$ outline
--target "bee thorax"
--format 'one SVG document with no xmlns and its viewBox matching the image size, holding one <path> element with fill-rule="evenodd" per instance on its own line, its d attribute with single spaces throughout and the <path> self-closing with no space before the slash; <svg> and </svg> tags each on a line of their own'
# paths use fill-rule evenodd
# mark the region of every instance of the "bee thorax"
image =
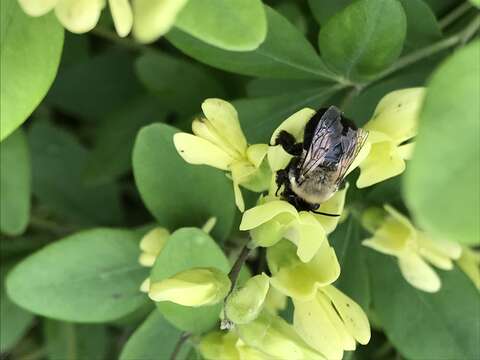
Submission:
<svg viewBox="0 0 480 360">
<path fill-rule="evenodd" d="M 292 170 L 289 174 L 289 181 L 293 192 L 305 201 L 312 204 L 320 204 L 330 199 L 337 190 L 337 187 L 329 181 L 327 174 L 322 174 L 318 173 L 308 177 L 302 178 L 297 178 Z"/>
</svg>

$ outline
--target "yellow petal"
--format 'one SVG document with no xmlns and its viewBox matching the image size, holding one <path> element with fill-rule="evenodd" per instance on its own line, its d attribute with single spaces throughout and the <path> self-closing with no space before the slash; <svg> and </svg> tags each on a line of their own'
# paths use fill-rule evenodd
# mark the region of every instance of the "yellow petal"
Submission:
<svg viewBox="0 0 480 360">
<path fill-rule="evenodd" d="M 117 34 L 121 37 L 126 37 L 130 32 L 132 28 L 133 22 L 133 15 L 131 6 L 129 0 L 109 0 L 110 9 Z"/>
<path fill-rule="evenodd" d="M 278 215 L 283 214 L 287 214 L 290 221 L 293 219 L 298 218 L 298 213 L 296 209 L 292 205 L 287 202 L 280 200 L 275 200 L 254 207 L 246 211 L 243 215 L 242 220 L 240 226 L 240 230 L 244 231 L 252 229 L 257 227 L 271 220 Z"/>
<path fill-rule="evenodd" d="M 294 136 L 298 142 L 303 141 L 304 128 L 310 119 L 315 115 L 316 111 L 312 109 L 308 108 L 303 108 L 292 115 L 280 124 L 277 128 L 273 133 L 270 140 L 270 144 L 274 143 L 278 135 L 282 130 L 287 132 Z"/>
<path fill-rule="evenodd" d="M 426 292 L 436 292 L 440 289 L 441 285 L 440 279 L 434 270 L 418 255 L 414 252 L 399 257 L 399 264 L 402 274 L 407 281 L 414 287 Z"/>
<path fill-rule="evenodd" d="M 133 0 L 133 6 L 134 20 L 133 33 L 137 40 L 145 43 L 154 41 L 169 31 L 173 25 L 179 12 L 183 9 L 188 0 Z"/>
<path fill-rule="evenodd" d="M 283 150 L 283 148 L 279 145 L 275 146 L 271 146 L 268 150 L 267 157 L 269 165 L 273 172 L 286 168 L 290 161 L 292 156 Z"/>
<path fill-rule="evenodd" d="M 254 320 L 259 314 L 263 307 L 269 287 L 269 278 L 266 274 L 261 274 L 248 279 L 244 286 L 237 290 L 236 290 L 229 296 L 225 305 L 225 311 L 228 318 L 236 324 L 245 324 Z"/>
<path fill-rule="evenodd" d="M 246 154 L 248 159 L 254 166 L 258 168 L 266 157 L 269 146 L 266 144 L 255 144 L 248 147 L 247 150 Z"/>
<path fill-rule="evenodd" d="M 242 193 L 237 179 L 233 176 L 233 172 L 232 175 L 232 177 L 234 193 L 235 203 L 240 212 L 242 212 L 243 213 L 245 209 L 245 206 Z"/>
<path fill-rule="evenodd" d="M 285 238 L 297 245 L 297 254 L 301 261 L 306 262 L 310 261 L 315 255 L 323 242 L 326 241 L 326 235 L 322 225 L 318 222 L 313 214 L 303 211 L 299 213 L 299 219 L 293 221 L 284 235 Z"/>
<path fill-rule="evenodd" d="M 31 16 L 35 17 L 44 15 L 51 11 L 57 4 L 59 0 L 18 0 L 20 5 L 25 13 Z"/>
<path fill-rule="evenodd" d="M 155 302 L 168 301 L 187 306 L 196 307 L 215 304 L 223 300 L 229 291 L 231 283 L 227 275 L 215 268 L 195 268 L 178 273 L 171 277 L 155 283 L 152 283 L 150 287 L 149 296 Z"/>
<path fill-rule="evenodd" d="M 406 169 L 405 162 L 398 152 L 394 143 L 386 141 L 372 144 L 369 154 L 360 164 L 361 173 L 355 185 L 359 188 L 364 188 L 401 174 Z"/>
<path fill-rule="evenodd" d="M 345 200 L 347 191 L 349 187 L 348 182 L 345 187 L 337 192 L 328 200 L 324 203 L 322 203 L 318 211 L 324 212 L 330 214 L 342 214 L 344 209 Z M 332 217 L 321 215 L 315 215 L 316 220 L 322 225 L 327 235 L 334 231 L 339 222 L 340 217 Z"/>
<path fill-rule="evenodd" d="M 229 142 L 240 154 L 245 154 L 247 147 L 247 142 L 239 123 L 237 111 L 235 109 L 229 102 L 219 99 L 213 98 L 205 100 L 202 104 L 202 109 L 208 122 L 212 125 L 216 132 Z"/>
<path fill-rule="evenodd" d="M 462 255 L 457 262 L 457 264 L 460 268 L 472 281 L 476 287 L 480 290 L 480 252 L 471 249 L 466 247 L 462 248 Z"/>
<path fill-rule="evenodd" d="M 59 0 L 55 8 L 55 13 L 60 22 L 65 28 L 74 33 L 84 33 L 93 29 L 96 25 L 100 16 L 101 11 L 104 5 L 103 0 Z"/>
<path fill-rule="evenodd" d="M 370 325 L 367 316 L 360 306 L 339 290 L 332 286 L 327 286 L 321 289 L 321 290 L 331 301 L 338 312 L 349 334 L 355 338 L 355 340 L 364 345 L 368 343 L 371 337 Z"/>
<path fill-rule="evenodd" d="M 142 283 L 140 287 L 140 291 L 148 294 L 150 287 L 150 279 L 148 276 Z"/>
<path fill-rule="evenodd" d="M 192 123 L 192 132 L 196 135 L 208 141 L 217 146 L 225 152 L 231 157 L 238 160 L 243 159 L 242 155 L 229 143 L 228 139 L 222 137 L 212 125 L 212 124 L 205 119 L 195 119 Z"/>
<path fill-rule="evenodd" d="M 174 144 L 181 157 L 187 162 L 191 164 L 203 164 L 224 170 L 228 170 L 231 163 L 232 163 L 233 159 L 219 147 L 204 139 L 187 133 L 178 133 L 174 135 Z"/>
<path fill-rule="evenodd" d="M 171 233 L 167 229 L 160 227 L 156 227 L 148 232 L 148 233 L 144 235 L 140 242 L 139 246 L 141 250 L 154 256 L 158 256 L 161 251 L 165 245 Z"/>
<path fill-rule="evenodd" d="M 152 267 L 154 264 L 157 257 L 156 255 L 153 255 L 149 253 L 142 252 L 140 255 L 138 260 L 141 265 L 147 267 Z"/>
<path fill-rule="evenodd" d="M 407 144 L 399 146 L 397 150 L 402 159 L 409 160 L 412 158 L 414 149 L 415 147 L 415 142 L 412 142 Z"/>
<path fill-rule="evenodd" d="M 240 358 L 236 345 L 238 339 L 236 335 L 232 332 L 224 332 L 217 331 L 209 333 L 203 337 L 199 345 L 199 349 L 203 359 L 210 360 L 216 360 L 220 359 L 225 360 L 240 360 Z"/>
<path fill-rule="evenodd" d="M 265 300 L 265 309 L 266 309 L 275 314 L 279 311 L 283 310 L 286 308 L 287 304 L 287 297 L 282 293 L 273 287 L 270 287 Z"/>
<path fill-rule="evenodd" d="M 367 157 L 370 152 L 372 144 L 372 143 L 368 141 L 366 141 L 363 145 L 355 158 L 346 172 L 345 175 L 346 176 L 349 174 L 359 166 Z"/>
<path fill-rule="evenodd" d="M 382 132 L 388 135 L 394 140 L 396 144 L 400 144 L 416 135 L 418 122 L 418 116 L 423 100 L 425 93 L 425 88 L 410 88 L 394 91 L 388 94 L 381 99 L 376 108 L 373 117 L 365 126 L 365 130 L 372 130 Z"/>
<path fill-rule="evenodd" d="M 432 240 L 424 232 L 418 232 L 417 234 L 418 250 L 420 255 L 433 265 L 441 269 L 450 270 L 453 268 L 453 264 L 452 260 L 460 258 L 462 252 L 462 248 L 458 243 L 442 240 Z"/>
<path fill-rule="evenodd" d="M 336 359 L 341 360 L 343 356 L 343 341 L 327 313 L 327 306 L 321 302 L 315 296 L 313 299 L 306 301 L 301 301 L 294 299 L 294 318 L 293 320 L 294 328 L 303 340 L 314 349 L 323 354 L 328 359 Z"/>
<path fill-rule="evenodd" d="M 275 360 L 275 359 L 260 351 L 247 345 L 240 339 L 239 338 L 236 344 L 236 348 L 239 354 L 239 359 L 242 360 Z M 220 359 L 221 359 L 221 357 L 220 357 L 215 360 Z"/>
</svg>

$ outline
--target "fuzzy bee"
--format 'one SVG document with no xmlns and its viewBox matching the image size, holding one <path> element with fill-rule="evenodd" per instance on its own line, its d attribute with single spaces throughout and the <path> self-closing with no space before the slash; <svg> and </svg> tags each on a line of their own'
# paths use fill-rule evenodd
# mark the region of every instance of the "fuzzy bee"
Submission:
<svg viewBox="0 0 480 360">
<path fill-rule="evenodd" d="M 277 137 L 274 145 L 281 145 L 283 149 L 293 157 L 285 169 L 278 171 L 276 175 L 277 195 L 283 185 L 281 197 L 300 211 L 309 211 L 328 216 L 340 216 L 336 214 L 328 214 L 317 211 L 322 203 L 328 200 L 340 187 L 348 169 L 359 152 L 366 140 L 368 132 L 357 128 L 353 122 L 343 117 L 341 111 L 333 105 L 326 109 L 319 109 L 305 126 L 303 143 L 296 143 L 295 137 L 286 131 L 281 131 Z"/>
</svg>

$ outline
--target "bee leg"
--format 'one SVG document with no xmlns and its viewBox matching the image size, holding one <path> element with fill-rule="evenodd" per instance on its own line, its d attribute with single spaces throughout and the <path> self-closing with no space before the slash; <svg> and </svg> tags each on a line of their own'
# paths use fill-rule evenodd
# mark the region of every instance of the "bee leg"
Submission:
<svg viewBox="0 0 480 360">
<path fill-rule="evenodd" d="M 338 214 L 334 214 L 326 213 L 318 211 L 311 209 L 310 211 L 316 214 L 317 214 L 330 217 L 338 217 L 342 215 Z M 318 210 L 318 207 L 317 208 Z"/>
<path fill-rule="evenodd" d="M 277 189 L 275 193 L 275 196 L 278 196 L 278 193 L 282 185 L 286 185 L 288 181 L 288 171 L 284 169 L 285 170 L 281 170 L 277 171 L 276 176 L 276 181 Z"/>
<path fill-rule="evenodd" d="M 296 156 L 297 156 L 301 155 L 303 148 L 303 144 L 301 143 L 296 143 L 296 141 L 293 135 L 292 135 L 286 131 L 282 130 L 277 136 L 273 145 L 281 145 L 284 150 L 291 155 Z"/>
</svg>

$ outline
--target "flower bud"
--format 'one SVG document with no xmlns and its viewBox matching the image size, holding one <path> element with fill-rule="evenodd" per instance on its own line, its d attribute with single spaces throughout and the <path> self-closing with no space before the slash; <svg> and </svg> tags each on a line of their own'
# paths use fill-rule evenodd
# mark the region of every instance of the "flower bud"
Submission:
<svg viewBox="0 0 480 360">
<path fill-rule="evenodd" d="M 185 306 L 196 307 L 215 304 L 223 300 L 230 290 L 231 283 L 227 275 L 215 268 L 194 268 L 178 273 L 171 277 L 150 285 L 149 297 L 153 300 L 158 302 L 163 301 L 168 301 Z"/>
<path fill-rule="evenodd" d="M 156 227 L 148 232 L 141 240 L 139 245 L 142 252 L 139 258 L 139 263 L 144 266 L 148 267 L 152 267 L 157 257 L 165 245 L 167 240 L 170 235 L 169 231 L 167 229 L 160 227 Z"/>
<path fill-rule="evenodd" d="M 253 277 L 248 280 L 243 287 L 233 292 L 229 297 L 226 304 L 225 310 L 227 318 L 237 324 L 245 324 L 250 322 L 258 316 L 263 307 L 264 303 L 269 287 L 269 276 L 262 274 Z"/>
</svg>

